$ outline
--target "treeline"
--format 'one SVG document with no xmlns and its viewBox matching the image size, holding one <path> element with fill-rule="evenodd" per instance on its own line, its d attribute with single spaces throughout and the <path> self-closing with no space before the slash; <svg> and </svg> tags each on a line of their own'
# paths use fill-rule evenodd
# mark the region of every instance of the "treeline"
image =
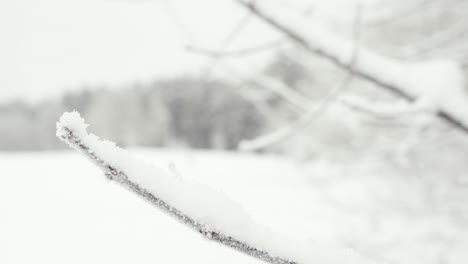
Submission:
<svg viewBox="0 0 468 264">
<path fill-rule="evenodd" d="M 178 147 L 205 148 L 234 149 L 240 140 L 252 137 L 260 132 L 263 126 L 264 119 L 255 107 L 239 95 L 231 84 L 219 81 L 206 82 L 197 78 L 185 77 L 185 78 L 161 80 L 118 90 L 100 89 L 89 89 L 74 93 L 69 93 L 57 100 L 51 100 L 32 106 L 19 101 L 0 106 L 0 150 L 33 150 L 56 149 L 65 147 L 55 138 L 55 124 L 62 112 L 77 109 L 91 125 L 90 130 L 98 135 L 114 141 L 123 146 Z"/>
</svg>

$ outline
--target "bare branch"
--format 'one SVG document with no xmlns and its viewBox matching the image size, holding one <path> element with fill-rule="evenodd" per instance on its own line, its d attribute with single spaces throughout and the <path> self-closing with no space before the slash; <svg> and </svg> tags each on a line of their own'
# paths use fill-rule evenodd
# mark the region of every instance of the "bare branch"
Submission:
<svg viewBox="0 0 468 264">
<path fill-rule="evenodd" d="M 294 134 L 295 132 L 303 130 L 306 127 L 319 116 L 323 113 L 341 90 L 344 89 L 351 79 L 353 75 L 349 75 L 326 95 L 318 104 L 314 104 L 314 107 L 310 108 L 304 115 L 295 121 L 289 124 L 270 133 L 263 135 L 251 140 L 245 140 L 241 141 L 239 145 L 239 149 L 246 151 L 252 151 L 256 150 L 263 149 L 286 139 L 290 136 Z"/>
<path fill-rule="evenodd" d="M 222 69 L 226 71 L 232 76 L 234 76 L 245 83 L 249 85 L 257 88 L 261 88 L 265 90 L 273 93 L 279 96 L 292 105 L 299 112 L 307 111 L 313 103 L 307 98 L 303 95 L 287 85 L 283 82 L 270 77 L 264 74 L 259 74 L 254 77 L 248 77 L 248 75 L 242 72 L 242 70 L 236 68 L 226 63 L 222 62 L 218 62 Z"/>
<path fill-rule="evenodd" d="M 242 31 L 248 24 L 251 20 L 252 16 L 252 14 L 248 12 L 242 17 L 241 17 L 239 21 L 224 39 L 220 45 L 220 49 L 224 49 L 228 48 L 231 43 Z M 221 56 L 212 56 L 212 58 L 210 62 L 206 64 L 202 71 L 202 75 L 208 80 L 211 73 L 213 69 L 221 58 Z"/>
</svg>

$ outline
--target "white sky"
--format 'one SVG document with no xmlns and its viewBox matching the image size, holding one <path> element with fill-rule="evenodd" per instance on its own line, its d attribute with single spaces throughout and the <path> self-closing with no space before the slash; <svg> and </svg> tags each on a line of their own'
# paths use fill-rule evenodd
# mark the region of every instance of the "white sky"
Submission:
<svg viewBox="0 0 468 264">
<path fill-rule="evenodd" d="M 147 81 L 160 77 L 181 74 L 199 69 L 207 60 L 201 56 L 185 51 L 184 44 L 189 43 L 209 47 L 218 47 L 229 32 L 244 15 L 245 11 L 234 4 L 232 0 L 163 0 L 149 1 L 97 0 L 93 1 L 9 0 L 0 0 L 0 102 L 8 101 L 18 98 L 34 101 L 59 94 L 66 90 L 77 89 L 84 86 L 107 85 L 116 87 L 136 81 Z M 275 33 L 262 23 L 254 22 L 236 39 L 235 46 L 247 46 L 261 43 L 274 38 Z"/>
</svg>

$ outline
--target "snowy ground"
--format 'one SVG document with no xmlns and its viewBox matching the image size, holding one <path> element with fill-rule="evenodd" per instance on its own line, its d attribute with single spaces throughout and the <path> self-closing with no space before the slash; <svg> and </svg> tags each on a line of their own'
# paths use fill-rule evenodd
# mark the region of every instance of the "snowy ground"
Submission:
<svg viewBox="0 0 468 264">
<path fill-rule="evenodd" d="M 468 223 L 453 216 L 453 212 L 426 209 L 428 201 L 416 178 L 394 178 L 368 163 L 339 166 L 320 160 L 311 164 L 278 157 L 212 152 L 135 150 L 135 155 L 140 155 L 157 162 L 159 166 L 173 162 L 184 177 L 195 177 L 213 187 L 221 190 L 243 205 L 253 217 L 281 232 L 310 241 L 310 248 L 314 251 L 314 243 L 330 243 L 352 247 L 373 259 L 400 264 L 428 263 L 463 264 L 468 261 Z M 0 166 L 2 181 L 0 190 L 0 263 L 190 263 L 261 263 L 256 260 L 206 240 L 164 215 L 144 201 L 109 181 L 88 161 L 75 152 L 49 152 L 45 153 L 0 153 Z M 468 201 L 462 196 L 457 199 L 462 204 Z"/>
</svg>

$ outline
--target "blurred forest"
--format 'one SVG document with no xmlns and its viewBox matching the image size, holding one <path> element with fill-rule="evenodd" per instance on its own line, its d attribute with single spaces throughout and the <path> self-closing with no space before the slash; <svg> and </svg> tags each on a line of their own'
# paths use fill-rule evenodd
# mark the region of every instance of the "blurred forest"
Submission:
<svg viewBox="0 0 468 264">
<path fill-rule="evenodd" d="M 179 79 L 156 81 L 150 84 L 138 85 L 116 91 L 105 89 L 86 89 L 79 92 L 66 94 L 60 100 L 51 100 L 35 105 L 28 105 L 22 102 L 13 102 L 0 107 L 0 118 L 3 122 L 1 127 L 0 150 L 36 150 L 55 149 L 65 147 L 55 138 L 55 123 L 58 116 L 65 111 L 76 110 L 81 112 L 92 124 L 92 129 L 96 134 L 101 134 L 123 146 L 183 147 L 233 149 L 242 138 L 254 136 L 261 129 L 263 121 L 260 113 L 250 104 L 241 98 L 229 84 L 216 81 L 205 82 L 195 78 L 183 77 Z"/>
</svg>

